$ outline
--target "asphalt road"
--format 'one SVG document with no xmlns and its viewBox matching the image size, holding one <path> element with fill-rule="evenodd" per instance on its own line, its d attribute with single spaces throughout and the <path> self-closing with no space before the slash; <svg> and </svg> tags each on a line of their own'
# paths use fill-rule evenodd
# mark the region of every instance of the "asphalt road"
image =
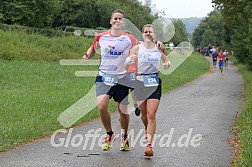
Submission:
<svg viewBox="0 0 252 167">
<path fill-rule="evenodd" d="M 143 155 L 144 151 L 144 138 L 143 127 L 140 117 L 136 117 L 132 112 L 129 130 L 130 128 L 130 136 L 131 150 L 127 152 L 123 152 L 119 151 L 119 137 L 114 143 L 113 148 L 109 151 L 103 152 L 98 144 L 102 138 L 101 136 L 105 133 L 99 119 L 92 121 L 78 127 L 71 129 L 66 133 L 57 134 L 55 138 L 50 136 L 32 143 L 26 144 L 18 148 L 0 154 L 0 167 L 64 167 L 123 166 L 143 166 L 147 167 L 156 166 L 187 167 L 227 167 L 231 162 L 232 156 L 231 152 L 232 148 L 229 146 L 228 141 L 232 136 L 231 130 L 236 114 L 240 111 L 243 100 L 242 96 L 243 86 L 242 78 L 236 67 L 231 64 L 228 70 L 224 70 L 224 74 L 220 74 L 218 70 L 214 68 L 204 75 L 189 83 L 163 95 L 161 101 L 157 115 L 157 129 L 156 134 L 159 135 L 154 144 L 154 157 L 148 158 Z M 118 135 L 120 132 L 119 119 L 119 113 L 112 113 L 112 122 L 115 131 Z M 96 130 L 97 138 L 93 136 Z M 134 110 L 131 106 L 130 110 Z"/>
</svg>

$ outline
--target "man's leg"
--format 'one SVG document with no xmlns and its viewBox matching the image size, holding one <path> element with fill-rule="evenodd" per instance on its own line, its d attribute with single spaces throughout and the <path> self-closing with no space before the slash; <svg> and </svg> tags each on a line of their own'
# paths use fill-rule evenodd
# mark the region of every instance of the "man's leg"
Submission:
<svg viewBox="0 0 252 167">
<path fill-rule="evenodd" d="M 224 62 L 221 62 L 221 74 L 223 72 L 224 66 Z"/>
<path fill-rule="evenodd" d="M 128 133 L 129 120 L 128 105 L 129 104 L 128 100 L 129 88 L 123 85 L 118 84 L 118 85 L 113 88 L 113 97 L 116 102 L 117 102 L 118 110 L 118 111 L 120 115 L 121 134 L 121 141 L 120 150 L 123 151 L 127 151 L 129 150 Z"/>
<path fill-rule="evenodd" d="M 107 133 L 108 132 L 112 130 L 111 123 L 111 119 L 110 115 L 108 111 L 109 95 L 101 95 L 97 97 L 98 110 L 100 117 L 102 123 Z"/>
<path fill-rule="evenodd" d="M 97 96 L 98 109 L 101 121 L 107 133 L 107 137 L 105 138 L 104 143 L 102 147 L 103 152 L 104 151 L 108 151 L 112 146 L 112 142 L 113 142 L 115 138 L 114 137 L 114 132 L 112 130 L 111 123 L 111 119 L 110 115 L 108 111 L 109 95 L 99 95 L 101 96 Z"/>
<path fill-rule="evenodd" d="M 124 131 L 123 134 L 127 134 L 128 131 L 129 121 L 128 106 L 126 105 L 124 105 L 117 103 L 118 107 L 119 111 L 118 109 L 120 115 L 120 119 L 121 129 Z"/>
<path fill-rule="evenodd" d="M 134 93 L 134 90 L 130 89 L 130 92 L 132 97 L 135 110 L 135 115 L 138 116 L 140 115 L 140 111 L 137 101 L 136 97 Z"/>
<path fill-rule="evenodd" d="M 133 100 L 134 107 L 136 108 L 135 105 L 137 105 L 137 100 L 135 96 L 134 91 L 133 89 L 130 89 L 130 93 Z"/>
<path fill-rule="evenodd" d="M 121 132 L 121 141 L 120 150 L 123 151 L 129 151 L 129 146 L 128 135 L 127 137 L 128 133 L 129 119 L 128 109 L 127 105 L 119 104 L 118 102 L 118 106 L 119 110 L 118 109 L 120 116 Z"/>
</svg>

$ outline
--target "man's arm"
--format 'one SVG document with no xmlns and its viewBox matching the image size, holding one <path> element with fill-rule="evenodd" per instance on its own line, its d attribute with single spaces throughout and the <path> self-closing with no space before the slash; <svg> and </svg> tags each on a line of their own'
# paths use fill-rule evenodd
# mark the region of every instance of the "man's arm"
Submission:
<svg viewBox="0 0 252 167">
<path fill-rule="evenodd" d="M 96 52 L 96 50 L 100 49 L 99 40 L 102 34 L 99 34 L 99 36 L 98 34 L 92 44 L 84 54 L 83 57 L 83 62 L 85 63 L 86 61 L 94 56 Z"/>
<path fill-rule="evenodd" d="M 83 60 L 87 60 L 93 57 L 95 53 L 95 51 L 93 47 L 91 47 L 93 46 L 89 47 L 89 49 L 85 52 L 83 56 Z"/>
</svg>

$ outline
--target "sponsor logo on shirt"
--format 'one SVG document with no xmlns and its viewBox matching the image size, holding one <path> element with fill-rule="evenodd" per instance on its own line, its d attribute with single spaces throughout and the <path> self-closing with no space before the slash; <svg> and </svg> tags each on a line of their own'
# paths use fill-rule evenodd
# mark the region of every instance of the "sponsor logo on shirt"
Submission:
<svg viewBox="0 0 252 167">
<path fill-rule="evenodd" d="M 156 62 L 160 60 L 157 58 L 152 57 L 152 55 L 148 53 L 145 53 L 144 55 L 144 59 L 145 59 L 149 62 Z"/>
<path fill-rule="evenodd" d="M 124 55 L 124 52 L 120 50 L 116 50 L 115 46 L 113 46 L 109 45 L 108 48 L 105 48 L 105 56 L 108 57 L 115 57 L 116 58 L 120 56 Z"/>
</svg>

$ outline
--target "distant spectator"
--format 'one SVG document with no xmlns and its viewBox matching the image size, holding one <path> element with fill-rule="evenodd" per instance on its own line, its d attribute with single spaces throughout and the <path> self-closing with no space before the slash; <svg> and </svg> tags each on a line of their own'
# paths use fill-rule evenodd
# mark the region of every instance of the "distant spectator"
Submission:
<svg viewBox="0 0 252 167">
<path fill-rule="evenodd" d="M 171 51 L 174 49 L 174 45 L 172 41 L 169 43 L 169 47 Z"/>
<path fill-rule="evenodd" d="M 167 49 L 169 48 L 169 44 L 167 42 L 165 45 L 166 50 Z"/>
<path fill-rule="evenodd" d="M 223 53 L 223 54 L 225 57 L 224 61 L 225 63 L 225 69 L 229 68 L 228 67 L 228 65 L 229 53 L 226 49 Z"/>
<path fill-rule="evenodd" d="M 204 47 L 203 52 L 204 56 L 208 56 L 208 48 L 206 47 Z"/>
<path fill-rule="evenodd" d="M 211 48 L 212 50 L 212 45 L 210 43 L 207 48 L 208 55 L 210 56 L 212 53 Z"/>
<path fill-rule="evenodd" d="M 231 58 L 234 54 L 234 51 L 232 49 L 231 54 Z"/>
<path fill-rule="evenodd" d="M 215 46 L 213 46 L 210 51 L 212 55 L 215 53 L 216 53 L 217 49 L 216 50 Z"/>
</svg>

